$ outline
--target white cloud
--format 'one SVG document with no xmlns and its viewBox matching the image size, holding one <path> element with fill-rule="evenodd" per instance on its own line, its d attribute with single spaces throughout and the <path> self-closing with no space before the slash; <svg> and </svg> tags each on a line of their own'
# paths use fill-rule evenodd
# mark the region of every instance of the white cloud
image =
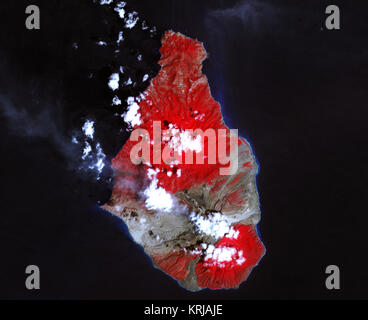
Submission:
<svg viewBox="0 0 368 320">
<path fill-rule="evenodd" d="M 138 13 L 134 11 L 134 12 L 128 14 L 128 17 L 125 18 L 125 27 L 131 29 L 135 26 L 139 19 L 138 14 Z"/>
<path fill-rule="evenodd" d="M 119 87 L 119 83 L 120 77 L 118 73 L 114 73 L 110 76 L 108 86 L 114 91 L 118 89 Z"/>
<path fill-rule="evenodd" d="M 239 235 L 239 231 L 234 229 L 235 228 L 230 228 L 230 229 L 229 233 L 225 236 L 229 238 L 237 239 Z"/>
<path fill-rule="evenodd" d="M 103 169 L 105 166 L 105 160 L 106 156 L 101 147 L 99 143 L 97 143 L 96 146 L 96 153 L 93 158 L 93 162 L 88 165 L 88 168 L 92 170 L 96 170 L 97 172 L 97 180 L 101 179 L 100 178 L 100 174 L 101 174 Z"/>
<path fill-rule="evenodd" d="M 134 97 L 128 97 L 127 101 L 128 105 L 128 109 L 127 112 L 122 115 L 124 119 L 125 122 L 129 124 L 133 127 L 142 123 L 141 119 L 141 115 L 139 112 L 140 107 L 139 106 L 135 101 Z"/>
<path fill-rule="evenodd" d="M 157 178 L 153 178 L 148 188 L 144 191 L 144 195 L 146 196 L 145 204 L 147 208 L 147 209 L 165 212 L 169 212 L 173 209 L 174 205 L 174 197 L 163 188 L 158 186 L 158 182 Z"/>
<path fill-rule="evenodd" d="M 88 155 L 92 152 L 92 148 L 90 144 L 89 144 L 86 140 L 85 145 L 83 152 L 82 159 L 85 160 Z"/>
<path fill-rule="evenodd" d="M 101 5 L 110 4 L 114 1 L 112 0 L 100 0 L 100 3 Z"/>
<path fill-rule="evenodd" d="M 126 2 L 122 2 L 124 1 L 121 2 L 120 1 L 114 9 L 114 11 L 118 12 L 120 18 L 123 19 L 125 15 L 125 11 L 124 8 L 126 4 Z"/>
<path fill-rule="evenodd" d="M 148 178 L 151 180 L 156 177 L 158 172 L 160 172 L 160 169 L 156 168 L 157 169 L 148 168 L 147 173 Z"/>
<path fill-rule="evenodd" d="M 179 130 L 175 125 L 169 124 L 169 130 L 167 130 L 167 134 L 164 135 L 163 140 L 169 141 L 167 145 L 180 155 L 184 152 L 189 151 L 187 150 L 194 151 L 197 153 L 201 152 L 202 148 L 202 139 L 200 135 L 194 137 L 189 130 Z"/>
<path fill-rule="evenodd" d="M 94 122 L 90 120 L 87 120 L 84 124 L 82 128 L 83 131 L 86 136 L 92 139 L 93 139 L 94 133 Z"/>
<path fill-rule="evenodd" d="M 118 37 L 117 44 L 118 44 L 124 40 L 123 33 L 123 31 L 120 31 Z"/>
<path fill-rule="evenodd" d="M 119 96 L 115 96 L 113 99 L 112 103 L 114 104 L 112 105 L 121 105 L 122 102 L 121 101 L 118 97 Z"/>
<path fill-rule="evenodd" d="M 222 214 L 217 212 L 209 215 L 210 216 L 205 217 L 201 215 L 197 214 L 193 212 L 189 217 L 192 222 L 193 222 L 200 233 L 211 236 L 217 239 L 219 239 L 225 236 L 232 238 L 236 236 L 237 238 L 237 233 L 229 223 L 225 216 Z"/>
<path fill-rule="evenodd" d="M 100 143 L 96 143 L 94 149 L 92 146 L 87 140 L 88 138 L 93 139 L 94 135 L 94 122 L 88 119 L 83 125 L 82 129 L 85 135 L 84 147 L 82 157 L 81 157 L 84 161 L 84 165 L 79 169 L 84 169 L 95 170 L 97 173 L 97 180 L 99 180 L 103 169 L 105 166 L 105 162 L 106 156 L 101 147 Z M 78 143 L 77 139 L 73 136 L 72 143 Z"/>
<path fill-rule="evenodd" d="M 129 76 L 128 81 L 127 79 L 124 83 L 125 86 L 129 85 L 133 83 L 130 77 Z"/>
<path fill-rule="evenodd" d="M 225 268 L 227 266 L 226 262 L 234 262 L 238 265 L 241 265 L 245 263 L 246 259 L 244 256 L 243 250 L 239 250 L 239 252 L 236 248 L 230 247 L 219 247 L 217 248 L 212 245 L 209 245 L 205 253 L 204 262 L 205 260 L 205 266 L 216 266 L 221 268 Z"/>
</svg>

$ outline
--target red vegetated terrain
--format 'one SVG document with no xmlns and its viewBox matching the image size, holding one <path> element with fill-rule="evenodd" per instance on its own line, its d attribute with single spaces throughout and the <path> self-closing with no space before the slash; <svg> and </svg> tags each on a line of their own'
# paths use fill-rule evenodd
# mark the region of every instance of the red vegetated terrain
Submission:
<svg viewBox="0 0 368 320">
<path fill-rule="evenodd" d="M 190 262 L 198 257 L 198 255 L 194 255 L 189 253 L 187 253 L 183 251 L 176 251 L 169 254 L 163 255 L 157 255 L 153 256 L 153 260 L 157 266 L 158 266 L 167 273 L 174 278 L 178 280 L 185 280 L 189 274 L 188 265 Z"/>
<path fill-rule="evenodd" d="M 224 129 L 229 130 L 223 122 L 220 105 L 212 98 L 206 77 L 202 74 L 202 62 L 206 57 L 206 51 L 201 43 L 177 33 L 169 31 L 164 36 L 162 40 L 161 55 L 159 62 L 161 69 L 145 92 L 145 99 L 139 103 L 139 112 L 142 123 L 133 128 L 145 128 L 153 139 L 153 121 L 160 121 L 162 130 L 168 129 L 170 125 L 181 130 L 192 129 L 200 129 L 204 131 L 208 129 Z M 208 140 L 204 139 L 204 148 L 205 164 L 178 164 L 172 168 L 162 160 L 160 164 L 153 164 L 153 146 L 151 146 L 151 163 L 153 169 L 160 169 L 157 176 L 160 185 L 170 192 L 175 193 L 180 190 L 192 187 L 194 177 L 196 183 L 210 182 L 219 177 L 219 167 L 226 167 L 219 163 L 215 145 L 216 159 L 216 164 L 208 164 Z M 132 147 L 138 142 L 128 141 L 124 146 L 122 150 L 113 161 L 113 167 L 119 169 L 129 155 Z M 239 139 L 238 144 L 246 143 L 245 139 Z M 167 174 L 168 170 L 174 173 L 170 178 Z M 162 149 L 168 144 L 162 141 Z M 229 150 L 229 139 L 227 139 L 227 150 Z M 177 173 L 180 168 L 180 179 Z"/>
<path fill-rule="evenodd" d="M 228 129 L 223 122 L 220 106 L 212 97 L 206 77 L 202 73 L 202 61 L 207 57 L 206 52 L 201 43 L 177 33 L 169 31 L 162 38 L 161 57 L 159 62 L 161 69 L 158 74 L 152 81 L 145 93 L 145 98 L 139 102 L 139 109 L 141 124 L 133 127 L 147 129 L 152 139 L 153 133 L 153 121 L 160 121 L 162 131 L 172 126 L 181 130 L 190 129 Z M 254 226 L 239 224 L 233 227 L 238 233 L 237 238 L 222 238 L 214 246 L 218 248 L 231 248 L 235 252 L 232 261 L 226 261 L 220 264 L 212 259 L 205 259 L 205 250 L 200 254 L 192 254 L 182 250 L 174 250 L 168 254 L 152 256 L 153 262 L 177 280 L 185 280 L 189 273 L 188 266 L 191 261 L 197 259 L 195 270 L 199 287 L 215 289 L 224 288 L 235 288 L 246 279 L 252 269 L 262 257 L 265 249 L 258 237 Z M 216 192 L 222 183 L 219 174 L 220 165 L 218 161 L 214 164 L 178 164 L 173 167 L 162 162 L 158 164 L 152 164 L 153 148 L 151 144 L 151 167 L 143 164 L 136 166 L 132 164 L 129 156 L 132 148 L 137 142 L 127 141 L 118 155 L 113 159 L 112 164 L 115 170 L 133 172 L 143 180 L 147 180 L 147 172 L 148 168 L 157 169 L 158 185 L 173 194 L 179 191 L 203 184 L 214 184 L 212 192 Z M 117 175 L 113 193 L 123 197 L 129 196 L 134 197 L 137 190 L 119 186 L 119 176 Z M 239 196 L 240 192 L 229 195 L 228 206 L 237 201 L 241 204 L 245 201 Z M 245 176 L 248 171 L 242 171 L 228 185 L 234 184 Z M 248 162 L 239 164 L 245 170 L 252 169 L 252 163 Z M 245 139 L 239 138 L 238 145 L 247 145 Z M 207 140 L 205 140 L 205 157 L 208 149 Z M 161 142 L 163 147 L 166 142 Z M 166 173 L 170 171 L 170 176 Z M 137 179 L 132 176 L 132 180 Z"/>
<path fill-rule="evenodd" d="M 239 284 L 246 280 L 252 269 L 258 263 L 260 259 L 265 253 L 265 249 L 258 237 L 256 231 L 253 226 L 238 224 L 233 228 L 240 233 L 236 239 L 227 237 L 226 236 L 221 239 L 215 244 L 215 248 L 231 248 L 235 250 L 231 261 L 227 261 L 220 263 L 215 259 L 200 259 L 196 266 L 195 271 L 197 278 L 197 283 L 199 287 L 212 289 L 237 288 Z M 198 258 L 199 254 L 191 254 L 187 253 L 183 251 L 176 251 L 170 254 L 155 256 L 153 258 L 154 262 L 163 270 L 177 280 L 185 280 L 189 274 L 188 264 L 193 260 Z"/>
<path fill-rule="evenodd" d="M 237 288 L 248 276 L 250 272 L 264 254 L 265 249 L 262 243 L 259 239 L 253 226 L 247 225 L 237 225 L 233 228 L 239 232 L 237 239 L 225 237 L 218 241 L 215 246 L 217 248 L 233 248 L 236 253 L 233 256 L 233 260 L 224 262 L 220 265 L 213 259 L 209 259 L 206 261 L 200 261 L 196 267 L 197 281 L 199 286 L 212 289 L 231 288 Z M 240 261 L 239 253 L 242 252 L 243 257 Z"/>
</svg>

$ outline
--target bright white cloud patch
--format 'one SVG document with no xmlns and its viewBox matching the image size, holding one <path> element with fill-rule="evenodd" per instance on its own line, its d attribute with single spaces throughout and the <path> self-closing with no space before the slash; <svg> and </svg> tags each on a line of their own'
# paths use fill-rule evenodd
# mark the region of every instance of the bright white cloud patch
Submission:
<svg viewBox="0 0 368 320">
<path fill-rule="evenodd" d="M 221 268 L 225 268 L 227 266 L 226 263 L 234 261 L 238 265 L 243 265 L 246 259 L 242 250 L 238 250 L 232 247 L 220 247 L 216 248 L 213 244 L 210 244 L 205 252 L 204 262 L 205 260 L 205 266 L 216 266 Z"/>
<path fill-rule="evenodd" d="M 114 73 L 110 76 L 108 86 L 114 91 L 118 89 L 119 87 L 119 83 L 120 77 L 118 73 Z"/>
<path fill-rule="evenodd" d="M 169 127 L 168 134 L 163 137 L 164 140 L 169 141 L 167 145 L 180 155 L 184 152 L 189 151 L 189 150 L 198 153 L 202 151 L 202 139 L 200 135 L 194 137 L 189 130 L 180 130 L 174 125 L 170 124 Z"/>
<path fill-rule="evenodd" d="M 82 130 L 85 136 L 84 143 L 83 152 L 81 158 L 83 161 L 83 165 L 79 168 L 85 170 L 92 170 L 96 171 L 97 175 L 97 180 L 99 180 L 103 169 L 105 166 L 105 162 L 106 156 L 102 149 L 100 143 L 93 144 L 93 141 L 87 139 L 93 139 L 95 131 L 94 126 L 94 121 L 88 120 L 82 125 Z M 79 143 L 75 136 L 73 137 L 72 142 L 77 144 Z"/>
<path fill-rule="evenodd" d="M 117 5 L 114 9 L 114 11 L 118 12 L 120 18 L 123 19 L 125 15 L 125 11 L 124 8 L 126 4 L 127 3 L 122 1 L 117 4 Z"/>
<path fill-rule="evenodd" d="M 237 251 L 235 248 L 229 247 L 222 247 L 216 248 L 212 245 L 210 245 L 206 252 L 205 260 L 213 259 L 217 261 L 218 262 L 229 262 L 233 260 L 233 256 L 235 255 Z"/>
<path fill-rule="evenodd" d="M 112 0 L 100 0 L 100 3 L 101 5 L 110 4 L 114 1 Z"/>
<path fill-rule="evenodd" d="M 83 131 L 85 135 L 86 136 L 92 139 L 93 139 L 94 133 L 94 122 L 90 120 L 87 120 L 84 124 L 82 128 Z"/>
<path fill-rule="evenodd" d="M 155 177 L 156 177 L 158 172 L 160 172 L 160 169 L 156 168 L 155 170 L 150 168 L 147 171 L 147 177 L 151 180 Z"/>
<path fill-rule="evenodd" d="M 158 182 L 157 178 L 153 178 L 148 188 L 144 191 L 144 195 L 146 196 L 145 204 L 147 208 L 147 209 L 152 210 L 158 211 L 169 212 L 173 209 L 174 205 L 174 197 L 163 188 L 158 186 Z"/>
<path fill-rule="evenodd" d="M 123 118 L 126 123 L 133 127 L 142 123 L 141 119 L 141 115 L 139 112 L 140 107 L 139 106 L 135 101 L 134 97 L 128 97 L 127 101 L 128 107 L 128 111 L 123 114 Z"/>
<path fill-rule="evenodd" d="M 189 217 L 196 227 L 200 233 L 219 239 L 225 236 L 236 239 L 239 233 L 235 230 L 233 228 L 229 223 L 226 218 L 223 214 L 217 212 L 209 215 L 210 216 L 205 217 L 201 215 L 197 214 L 193 212 Z"/>
<path fill-rule="evenodd" d="M 229 223 L 224 215 L 220 213 L 216 213 L 212 214 L 207 217 L 203 217 L 202 215 L 198 215 L 193 212 L 189 215 L 190 220 L 194 223 L 198 231 L 203 234 L 219 239 L 224 237 L 228 238 L 237 239 L 239 235 L 239 231 L 234 229 Z M 201 249 L 204 254 L 204 258 L 205 266 L 214 266 L 222 268 L 226 267 L 228 262 L 234 262 L 238 265 L 244 264 L 246 260 L 243 250 L 239 250 L 233 247 L 216 247 L 212 244 L 207 244 L 203 243 Z"/>
<path fill-rule="evenodd" d="M 239 231 L 234 229 L 234 228 L 231 227 L 230 230 L 226 236 L 226 237 L 230 238 L 237 239 L 239 235 Z"/>
<path fill-rule="evenodd" d="M 134 11 L 135 12 L 128 13 L 128 15 L 125 19 L 125 27 L 131 29 L 135 26 L 139 19 L 138 14 L 138 13 Z"/>
<path fill-rule="evenodd" d="M 188 211 L 188 207 L 186 205 L 180 204 L 176 197 L 167 191 L 163 188 L 159 186 L 157 175 L 160 171 L 157 167 L 156 169 L 148 168 L 147 171 L 147 178 L 152 181 L 149 186 L 144 190 L 143 195 L 146 198 L 145 203 L 146 208 L 158 212 L 164 213 L 168 212 L 182 215 L 187 215 Z"/>
</svg>

